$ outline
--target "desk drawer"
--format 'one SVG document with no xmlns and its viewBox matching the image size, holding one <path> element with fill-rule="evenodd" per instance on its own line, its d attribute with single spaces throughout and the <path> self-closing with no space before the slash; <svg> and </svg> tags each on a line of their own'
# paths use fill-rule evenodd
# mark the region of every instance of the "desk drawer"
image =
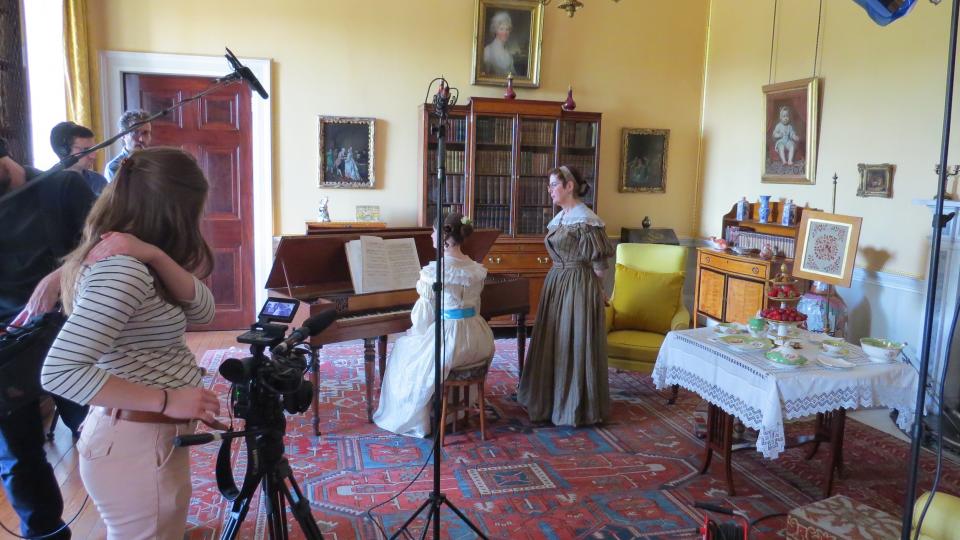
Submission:
<svg viewBox="0 0 960 540">
<path fill-rule="evenodd" d="M 484 259 L 483 264 L 492 272 L 501 272 L 509 270 L 547 270 L 553 265 L 550 257 L 544 254 L 528 253 L 490 253 Z"/>
<path fill-rule="evenodd" d="M 700 253 L 699 261 L 701 265 L 714 268 L 728 272 L 761 279 L 767 279 L 768 275 L 768 265 L 752 263 L 733 259 L 714 254 Z"/>
</svg>

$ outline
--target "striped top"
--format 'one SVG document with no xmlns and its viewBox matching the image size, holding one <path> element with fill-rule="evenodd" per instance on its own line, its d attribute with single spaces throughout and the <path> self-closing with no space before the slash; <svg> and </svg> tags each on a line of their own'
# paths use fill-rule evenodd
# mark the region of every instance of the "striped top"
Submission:
<svg viewBox="0 0 960 540">
<path fill-rule="evenodd" d="M 154 287 L 154 277 L 143 262 L 128 256 L 114 256 L 99 261 L 85 268 L 80 275 L 74 309 L 52 346 L 44 363 L 41 376 L 42 385 L 46 390 L 84 405 L 98 393 L 111 375 L 136 383 L 159 388 L 175 388 L 187 386 L 199 386 L 203 372 L 196 362 L 196 358 L 186 345 L 184 334 L 187 323 L 202 324 L 212 321 L 214 313 L 214 300 L 208 288 L 196 277 L 194 300 L 182 306 L 169 304 L 158 295 Z"/>
</svg>

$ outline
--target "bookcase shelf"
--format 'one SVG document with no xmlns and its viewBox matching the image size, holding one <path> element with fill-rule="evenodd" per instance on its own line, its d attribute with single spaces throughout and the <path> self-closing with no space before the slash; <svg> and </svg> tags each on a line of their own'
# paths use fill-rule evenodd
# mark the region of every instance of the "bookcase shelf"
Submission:
<svg viewBox="0 0 960 540">
<path fill-rule="evenodd" d="M 458 211 L 473 218 L 474 228 L 500 229 L 501 235 L 493 247 L 486 263 L 491 274 L 521 275 L 530 279 L 531 313 L 527 320 L 533 323 L 543 281 L 551 263 L 542 242 L 546 226 L 558 210 L 551 202 L 547 189 L 550 169 L 564 164 L 578 167 L 592 187 L 585 202 L 596 211 L 596 180 L 599 168 L 601 113 L 562 111 L 560 102 L 532 100 L 511 100 L 475 97 L 466 105 L 451 107 L 447 133 L 456 132 L 462 139 L 448 139 L 446 166 L 448 185 L 459 182 L 455 187 L 447 187 L 441 204 L 443 213 Z M 438 206 L 430 190 L 436 183 L 436 139 L 431 128 L 436 124 L 431 105 L 420 105 L 420 197 L 419 222 L 421 226 L 432 226 Z"/>
</svg>

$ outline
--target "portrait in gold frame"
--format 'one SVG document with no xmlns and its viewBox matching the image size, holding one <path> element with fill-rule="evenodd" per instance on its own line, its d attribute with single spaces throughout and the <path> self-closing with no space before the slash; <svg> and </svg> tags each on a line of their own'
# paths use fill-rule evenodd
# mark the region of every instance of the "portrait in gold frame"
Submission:
<svg viewBox="0 0 960 540">
<path fill-rule="evenodd" d="M 817 136 L 819 123 L 818 115 L 819 78 L 809 78 L 763 86 L 763 116 L 761 174 L 763 183 L 815 184 L 816 179 Z"/>
<path fill-rule="evenodd" d="M 375 119 L 369 118 L 326 116 L 318 116 L 318 188 L 371 188 L 375 187 L 374 150 L 374 137 Z"/>
<path fill-rule="evenodd" d="M 472 69 L 472 84 L 502 86 L 506 84 L 508 74 L 513 76 L 513 86 L 520 87 L 538 88 L 540 84 L 540 65 L 543 19 L 543 6 L 538 0 L 476 0 Z"/>
</svg>

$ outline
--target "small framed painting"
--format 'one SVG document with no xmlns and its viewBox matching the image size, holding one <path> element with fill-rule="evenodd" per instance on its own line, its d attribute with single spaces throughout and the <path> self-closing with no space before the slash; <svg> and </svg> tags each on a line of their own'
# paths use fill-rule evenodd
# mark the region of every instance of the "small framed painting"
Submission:
<svg viewBox="0 0 960 540">
<path fill-rule="evenodd" d="M 860 181 L 857 192 L 857 196 L 864 197 L 873 197 L 892 198 L 892 182 L 896 165 L 888 164 L 878 164 L 874 165 L 864 164 L 858 164 L 858 168 L 860 175 Z"/>
<path fill-rule="evenodd" d="M 667 170 L 668 147 L 670 130 L 666 129 L 642 129 L 622 128 L 621 171 L 619 186 L 619 192 L 641 192 L 664 193 Z"/>
<path fill-rule="evenodd" d="M 763 86 L 763 106 L 762 183 L 775 183 L 815 184 L 816 169 L 819 85 L 817 77 Z"/>
<path fill-rule="evenodd" d="M 808 210 L 803 213 L 798 236 L 793 272 L 793 276 L 823 282 L 838 286 L 846 287 L 850 286 L 862 222 L 862 218 Z"/>
<path fill-rule="evenodd" d="M 540 63 L 544 5 L 538 0 L 476 0 L 476 9 L 474 29 L 472 83 L 500 86 L 506 85 L 508 75 L 512 75 L 513 86 L 537 88 L 540 83 Z"/>
<path fill-rule="evenodd" d="M 373 188 L 375 184 L 374 167 L 374 134 L 375 120 L 370 118 L 318 116 L 319 171 L 318 186 L 322 188 Z"/>
</svg>

